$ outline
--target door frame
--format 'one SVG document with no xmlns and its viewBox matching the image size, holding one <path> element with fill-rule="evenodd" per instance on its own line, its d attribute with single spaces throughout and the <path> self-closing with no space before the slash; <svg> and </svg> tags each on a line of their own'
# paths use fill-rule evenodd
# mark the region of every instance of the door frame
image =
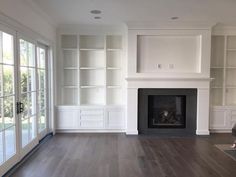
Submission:
<svg viewBox="0 0 236 177">
<path fill-rule="evenodd" d="M 39 140 L 43 138 L 49 131 L 53 131 L 53 126 L 52 122 L 54 122 L 53 115 L 54 117 L 54 111 L 53 107 L 54 101 L 54 96 L 49 94 L 54 94 L 54 90 L 49 92 L 49 86 L 53 86 L 54 82 L 53 78 L 54 74 L 51 67 L 49 69 L 49 63 L 53 65 L 53 54 L 54 50 L 51 46 L 55 45 L 46 39 L 40 37 L 41 36 L 34 32 L 28 35 L 24 35 L 24 30 L 25 32 L 29 31 L 25 27 L 18 24 L 13 21 L 12 23 L 17 25 L 15 26 L 10 25 L 6 22 L 2 21 L 2 17 L 0 14 L 0 31 L 5 32 L 13 36 L 13 41 L 14 63 L 14 85 L 15 103 L 19 101 L 20 95 L 19 87 L 20 88 L 19 81 L 20 77 L 18 76 L 20 67 L 19 63 L 20 61 L 20 46 L 19 39 L 22 39 L 32 43 L 35 45 L 35 59 L 37 63 L 37 48 L 41 43 L 37 41 L 43 40 L 42 45 L 46 47 L 46 60 L 45 64 L 46 68 L 46 95 L 47 93 L 46 99 L 47 109 L 46 113 L 47 119 L 46 126 L 46 130 L 39 134 L 38 127 L 38 114 L 36 117 L 36 137 L 33 142 L 21 149 L 21 123 L 20 114 L 15 113 L 15 149 L 16 153 L 10 158 L 2 164 L 0 166 L 0 176 L 4 174 L 20 161 L 23 157 L 33 149 L 39 142 Z M 37 65 L 35 74 L 36 80 L 37 78 Z M 37 99 L 38 99 L 36 94 L 36 108 L 37 106 Z M 36 81 L 36 89 L 37 87 L 37 80 Z M 27 36 L 34 36 L 31 38 Z M 22 31 L 22 33 L 18 31 Z M 34 40 L 34 38 L 38 40 Z"/>
<path fill-rule="evenodd" d="M 18 61 L 16 69 L 17 71 L 17 84 L 18 88 L 17 90 L 18 94 L 17 101 L 20 101 L 21 92 L 20 91 L 20 39 L 24 40 L 33 44 L 34 45 L 35 59 L 35 84 L 36 90 L 37 88 L 37 49 L 37 41 L 30 38 L 22 34 L 17 32 L 17 39 L 16 37 L 17 43 L 17 61 Z M 19 134 L 18 138 L 19 142 L 18 141 L 20 155 L 20 159 L 21 159 L 33 149 L 39 142 L 38 133 L 37 135 L 38 123 L 37 125 L 38 120 L 37 111 L 38 113 L 37 107 L 37 89 L 36 91 L 36 96 L 35 100 L 36 114 L 36 130 L 35 135 L 37 136 L 28 143 L 25 147 L 22 147 L 22 136 L 21 129 L 22 131 L 21 124 L 21 114 L 18 114 L 19 128 Z"/>
<path fill-rule="evenodd" d="M 50 98 L 48 93 L 49 89 L 49 75 L 48 70 L 49 65 L 48 62 L 49 64 L 48 57 L 49 59 L 49 54 L 48 50 L 49 50 L 48 46 L 45 45 L 41 43 L 37 42 L 36 51 L 38 52 L 37 49 L 40 48 L 41 48 L 45 50 L 45 80 L 46 78 L 45 82 L 46 86 L 45 88 L 46 94 L 45 93 L 46 103 L 45 111 L 46 119 L 46 129 L 41 132 L 39 132 L 38 126 L 37 129 L 37 135 L 40 141 L 43 137 L 47 136 L 46 135 L 49 131 L 49 100 Z M 39 83 L 39 80 L 38 67 L 36 73 L 37 83 Z M 38 53 L 37 55 L 38 58 Z M 38 90 L 37 91 L 38 93 Z"/>
<path fill-rule="evenodd" d="M 14 112 L 15 112 L 15 152 L 16 150 L 15 155 L 14 155 L 6 161 L 0 166 L 0 175 L 8 170 L 19 161 L 19 124 L 18 116 L 15 109 Z M 15 100 L 15 104 L 17 100 L 18 96 L 17 85 L 18 81 L 16 75 L 17 77 L 17 58 L 18 54 L 17 45 L 17 35 L 16 31 L 13 30 L 9 28 L 4 25 L 0 24 L 0 31 L 7 33 L 13 36 L 13 41 L 14 65 L 14 96 Z M 15 107 L 16 109 L 16 104 L 15 105 Z"/>
</svg>

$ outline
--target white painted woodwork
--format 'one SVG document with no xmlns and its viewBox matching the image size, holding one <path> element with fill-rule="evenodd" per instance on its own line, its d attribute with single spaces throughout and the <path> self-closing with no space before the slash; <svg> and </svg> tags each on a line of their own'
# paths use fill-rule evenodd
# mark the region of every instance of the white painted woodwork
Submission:
<svg viewBox="0 0 236 177">
<path fill-rule="evenodd" d="M 100 131 L 119 132 L 125 130 L 125 123 L 124 104 L 124 83 L 123 62 L 123 44 L 122 35 L 113 35 L 89 34 L 91 35 L 83 34 L 63 33 L 58 35 L 61 41 L 60 59 L 59 66 L 62 72 L 60 79 L 61 83 L 61 94 L 59 94 L 60 102 L 59 106 L 57 108 L 57 131 L 64 132 L 71 132 L 86 131 L 95 132 Z"/>
<path fill-rule="evenodd" d="M 201 43 L 201 35 L 185 35 L 181 36 L 169 35 L 166 36 L 162 35 L 139 35 L 137 41 L 138 48 L 137 49 L 138 54 L 137 57 L 137 72 L 141 73 L 156 72 L 179 72 L 196 73 L 200 73 L 200 65 L 201 47 L 200 49 Z"/>
<path fill-rule="evenodd" d="M 133 77 L 145 77 L 149 78 L 153 77 L 164 78 L 209 78 L 210 72 L 210 63 L 211 31 L 209 26 L 204 29 L 165 29 L 132 29 L 134 28 L 128 30 L 128 78 Z M 157 44 L 158 40 L 162 38 L 161 42 L 168 41 L 168 44 L 176 38 L 180 45 L 176 47 L 176 42 L 172 45 Z M 145 39 L 144 47 L 140 48 L 138 44 L 138 40 L 140 36 L 148 36 L 148 39 Z M 178 54 L 174 59 L 172 55 L 172 49 L 175 54 L 178 53 Z M 148 60 L 152 63 L 148 65 L 146 60 Z M 142 61 L 139 65 L 140 55 Z M 147 44 L 151 41 L 154 45 Z M 156 67 L 160 63 L 160 68 Z M 155 38 L 153 40 L 150 40 L 151 37 Z M 156 54 L 159 58 L 154 57 Z M 147 54 L 148 51 L 152 54 Z M 145 51 L 138 51 L 141 49 Z M 158 50 L 160 52 L 157 54 Z"/>
<path fill-rule="evenodd" d="M 212 36 L 212 45 L 211 68 L 211 79 L 212 77 L 211 86 L 211 90 L 210 103 L 211 107 L 210 118 L 210 130 L 213 132 L 231 132 L 232 127 L 236 122 L 235 116 L 236 102 L 236 83 L 235 79 L 236 75 L 236 34 L 230 34 L 229 31 L 223 32 L 224 33 L 218 31 L 215 35 Z"/>
<path fill-rule="evenodd" d="M 85 130 L 92 132 L 117 132 L 124 131 L 126 126 L 125 125 L 125 115 L 124 117 L 125 110 L 123 106 L 93 106 L 89 105 L 91 106 L 59 106 L 57 107 L 57 111 L 58 115 L 56 119 L 56 123 L 57 127 L 56 128 L 57 132 L 76 132 L 80 131 L 82 132 Z"/>
<path fill-rule="evenodd" d="M 209 26 L 202 29 L 193 28 L 191 29 L 161 29 L 149 28 L 145 30 L 145 28 L 140 28 L 136 26 L 136 28 L 131 27 L 128 31 L 128 70 L 126 79 L 127 83 L 127 127 L 126 134 L 138 134 L 138 129 L 137 125 L 138 119 L 138 88 L 193 88 L 197 89 L 197 125 L 196 134 L 201 135 L 209 135 L 209 110 L 210 64 L 211 33 L 211 29 Z M 167 54 L 167 51 L 180 54 L 174 59 Z M 165 45 L 164 42 L 168 44 L 175 39 L 172 38 L 176 38 L 180 46 L 176 46 L 177 42 L 172 45 Z M 158 64 L 164 67 L 158 68 L 154 73 L 154 68 Z M 140 59 L 144 60 L 140 63 L 145 65 L 140 67 L 138 63 Z M 170 69 L 169 65 L 177 66 L 176 69 Z M 141 45 L 138 43 L 142 35 Z M 158 44 L 159 39 L 163 44 Z M 152 62 L 153 67 L 148 62 Z M 151 51 L 151 54 L 146 53 Z M 172 70 L 171 73 L 167 71 Z"/>
</svg>

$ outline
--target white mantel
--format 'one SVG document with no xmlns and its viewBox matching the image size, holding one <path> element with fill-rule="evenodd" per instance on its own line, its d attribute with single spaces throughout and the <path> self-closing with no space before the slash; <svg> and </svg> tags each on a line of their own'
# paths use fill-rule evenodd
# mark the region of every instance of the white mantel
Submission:
<svg viewBox="0 0 236 177">
<path fill-rule="evenodd" d="M 193 88 L 197 89 L 197 119 L 196 126 L 197 124 L 196 133 L 198 135 L 209 135 L 209 96 L 210 74 L 210 60 L 211 38 L 211 28 L 209 27 L 198 29 L 190 29 L 192 28 L 184 29 L 148 29 L 146 30 L 142 28 L 141 30 L 132 28 L 128 29 L 128 68 L 126 80 L 127 82 L 127 129 L 126 134 L 138 134 L 138 88 Z M 166 67 L 165 55 L 162 55 L 163 58 L 154 58 L 152 62 L 163 65 L 163 68 L 158 68 L 149 72 L 145 69 L 145 73 L 138 69 L 140 63 L 144 63 L 150 59 L 142 58 L 142 62 L 139 61 L 140 46 L 145 45 L 144 55 L 148 52 L 147 48 L 151 46 L 156 46 L 154 41 L 154 45 L 142 44 L 138 44 L 139 36 L 155 36 L 165 36 L 169 37 L 177 36 L 181 41 L 181 37 L 196 36 L 197 47 L 196 52 L 196 60 L 200 67 L 195 70 L 189 72 L 183 71 L 182 73 L 178 61 L 169 59 L 171 65 L 178 66 L 179 68 L 175 69 Z M 181 58 L 182 64 L 185 59 L 189 66 L 188 58 Z M 190 61 L 195 59 L 189 58 Z M 181 50 L 184 48 L 182 45 Z M 183 68 L 187 68 L 185 65 Z M 191 65 L 190 68 L 194 68 Z M 155 51 L 155 49 L 151 51 Z"/>
</svg>

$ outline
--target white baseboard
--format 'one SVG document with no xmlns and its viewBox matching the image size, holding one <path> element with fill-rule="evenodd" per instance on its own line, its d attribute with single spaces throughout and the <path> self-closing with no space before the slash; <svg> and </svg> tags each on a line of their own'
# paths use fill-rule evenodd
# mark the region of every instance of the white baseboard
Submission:
<svg viewBox="0 0 236 177">
<path fill-rule="evenodd" d="M 126 133 L 126 135 L 138 135 L 138 131 L 136 130 L 127 130 Z"/>
<path fill-rule="evenodd" d="M 208 130 L 196 130 L 196 134 L 199 135 L 210 135 L 210 131 Z"/>
<path fill-rule="evenodd" d="M 57 128 L 56 133 L 124 133 L 127 131 L 123 130 L 104 130 L 88 129 L 84 130 L 68 129 L 58 129 Z"/>
<path fill-rule="evenodd" d="M 232 129 L 210 129 L 210 132 L 213 133 L 232 133 Z"/>
</svg>

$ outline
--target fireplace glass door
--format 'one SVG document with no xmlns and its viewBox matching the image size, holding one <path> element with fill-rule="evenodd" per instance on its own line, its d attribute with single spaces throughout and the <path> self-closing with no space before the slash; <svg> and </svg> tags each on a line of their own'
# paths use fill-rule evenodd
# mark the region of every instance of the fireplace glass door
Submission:
<svg viewBox="0 0 236 177">
<path fill-rule="evenodd" d="M 148 98 L 148 128 L 185 128 L 186 116 L 186 96 L 184 95 L 149 95 Z"/>
</svg>

